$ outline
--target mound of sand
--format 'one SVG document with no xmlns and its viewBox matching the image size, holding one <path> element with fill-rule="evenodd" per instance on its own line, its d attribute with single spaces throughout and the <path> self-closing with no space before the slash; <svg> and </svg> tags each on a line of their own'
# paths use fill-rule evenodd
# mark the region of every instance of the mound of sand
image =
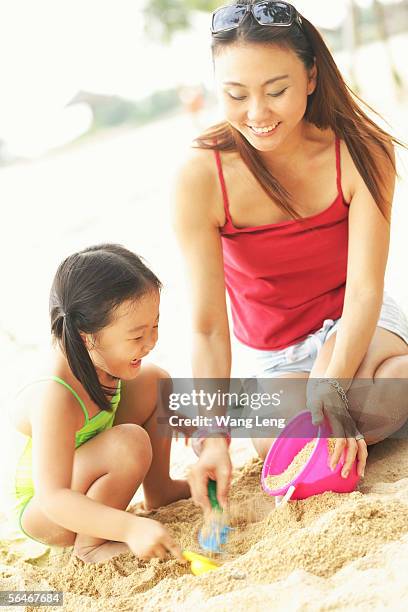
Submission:
<svg viewBox="0 0 408 612">
<path fill-rule="evenodd" d="M 230 521 L 234 528 L 221 558 L 222 568 L 195 578 L 188 569 L 174 560 L 143 562 L 128 554 L 102 564 L 88 565 L 70 557 L 70 550 L 54 549 L 35 559 L 23 558 L 16 547 L 3 542 L 0 549 L 0 589 L 55 589 L 64 591 L 64 609 L 71 612 L 109 610 L 131 611 L 138 610 L 223 610 L 228 611 L 277 609 L 306 610 L 363 609 L 389 606 L 398 610 L 408 593 L 404 569 L 408 556 L 408 479 L 404 478 L 408 467 L 407 443 L 403 441 L 387 441 L 372 448 L 364 482 L 356 492 L 349 494 L 328 493 L 292 503 L 275 510 L 274 500 L 263 494 L 260 485 L 261 461 L 253 459 L 237 472 L 232 485 Z M 190 500 L 177 502 L 150 515 L 164 523 L 183 548 L 199 551 L 197 544 L 197 534 L 202 522 L 202 512 Z"/>
</svg>

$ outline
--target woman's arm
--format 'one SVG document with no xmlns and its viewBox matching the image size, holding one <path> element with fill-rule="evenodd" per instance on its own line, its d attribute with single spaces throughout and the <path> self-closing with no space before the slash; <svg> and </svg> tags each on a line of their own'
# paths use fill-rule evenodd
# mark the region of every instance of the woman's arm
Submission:
<svg viewBox="0 0 408 612">
<path fill-rule="evenodd" d="M 325 376 L 352 380 L 366 354 L 375 330 L 382 305 L 384 285 L 384 278 L 388 255 L 390 235 L 390 224 L 382 214 L 352 162 L 351 169 L 353 186 L 349 214 L 349 240 L 346 290 L 342 317 L 336 337 L 335 346 Z M 391 209 L 395 183 L 395 174 L 388 161 L 384 159 L 383 166 L 379 170 L 384 178 L 387 191 L 387 200 Z M 347 154 L 348 162 L 350 158 Z"/>
<path fill-rule="evenodd" d="M 208 160 L 201 151 L 192 155 L 182 167 L 176 178 L 174 198 L 174 227 L 186 263 L 192 307 L 193 355 L 193 377 L 198 378 L 229 378 L 231 365 L 230 337 L 226 304 L 222 248 L 219 230 L 220 221 L 215 211 L 214 200 L 216 193 L 214 186 L 214 175 L 207 166 Z M 207 157 L 211 152 L 204 152 Z"/>
<path fill-rule="evenodd" d="M 212 379 L 229 379 L 231 367 L 231 349 L 226 300 L 222 249 L 219 228 L 223 221 L 216 212 L 216 198 L 220 196 L 216 181 L 216 176 L 209 165 L 212 160 L 212 152 L 197 151 L 183 165 L 176 179 L 174 199 L 174 227 L 186 262 L 192 306 L 193 356 L 192 369 L 194 379 L 209 379 L 208 385 Z M 220 503 L 225 506 L 231 473 L 231 465 L 225 439 L 215 438 L 208 438 L 205 442 L 198 464 L 193 468 L 191 482 L 193 499 L 205 507 L 209 507 L 207 492 L 207 480 L 215 475 L 217 482 L 217 492 Z M 217 407 L 210 416 L 223 413 L 222 407 Z"/>
<path fill-rule="evenodd" d="M 356 457 L 358 461 L 357 472 L 363 476 L 367 457 L 367 446 L 364 439 L 355 437 L 358 433 L 354 422 L 347 409 L 347 403 L 333 389 L 330 379 L 340 379 L 341 385 L 346 392 L 351 385 L 356 373 L 366 354 L 377 325 L 383 298 L 384 278 L 389 248 L 390 228 L 389 224 L 380 211 L 346 150 L 345 163 L 347 170 L 346 175 L 351 176 L 351 200 L 349 214 L 349 236 L 346 290 L 342 315 L 333 350 L 329 363 L 322 377 L 328 379 L 327 383 L 316 386 L 315 376 L 312 371 L 308 384 L 308 407 L 311 411 L 316 424 L 321 422 L 327 401 L 329 401 L 327 414 L 333 431 L 337 438 L 330 465 L 334 469 L 347 446 L 346 458 L 341 473 L 346 478 Z M 382 174 L 387 192 L 387 200 L 390 211 L 393 197 L 395 181 L 395 173 L 388 161 L 384 160 L 383 166 L 377 170 Z"/>
</svg>

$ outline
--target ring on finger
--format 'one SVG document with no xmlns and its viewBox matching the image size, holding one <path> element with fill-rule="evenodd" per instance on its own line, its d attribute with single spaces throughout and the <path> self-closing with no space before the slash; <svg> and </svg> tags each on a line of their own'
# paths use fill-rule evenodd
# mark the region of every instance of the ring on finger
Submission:
<svg viewBox="0 0 408 612">
<path fill-rule="evenodd" d="M 363 434 L 357 434 L 355 437 L 355 439 L 356 441 L 363 440 L 365 439 Z"/>
</svg>

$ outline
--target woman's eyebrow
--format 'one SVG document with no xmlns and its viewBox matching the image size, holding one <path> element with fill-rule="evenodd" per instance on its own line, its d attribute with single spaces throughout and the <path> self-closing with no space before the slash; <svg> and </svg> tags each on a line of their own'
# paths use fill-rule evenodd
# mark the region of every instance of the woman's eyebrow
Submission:
<svg viewBox="0 0 408 612">
<path fill-rule="evenodd" d="M 276 77 L 270 79 L 263 83 L 262 86 L 265 86 L 279 80 L 281 80 L 289 77 L 288 73 L 285 75 L 280 75 Z M 246 87 L 245 85 L 238 82 L 230 81 L 226 81 L 222 84 L 227 85 L 232 85 L 237 86 Z"/>
</svg>

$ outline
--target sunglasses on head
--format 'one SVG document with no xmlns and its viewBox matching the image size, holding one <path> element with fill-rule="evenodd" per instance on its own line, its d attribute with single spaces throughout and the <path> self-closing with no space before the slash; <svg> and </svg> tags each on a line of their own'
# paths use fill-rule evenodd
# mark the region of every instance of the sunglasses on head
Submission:
<svg viewBox="0 0 408 612">
<path fill-rule="evenodd" d="M 213 12 L 211 30 L 212 34 L 216 34 L 238 28 L 250 12 L 259 25 L 266 26 L 277 26 L 290 27 L 295 21 L 301 28 L 302 22 L 301 17 L 297 11 L 291 4 L 284 2 L 269 0 L 262 0 L 253 4 L 239 4 L 223 6 Z"/>
</svg>

